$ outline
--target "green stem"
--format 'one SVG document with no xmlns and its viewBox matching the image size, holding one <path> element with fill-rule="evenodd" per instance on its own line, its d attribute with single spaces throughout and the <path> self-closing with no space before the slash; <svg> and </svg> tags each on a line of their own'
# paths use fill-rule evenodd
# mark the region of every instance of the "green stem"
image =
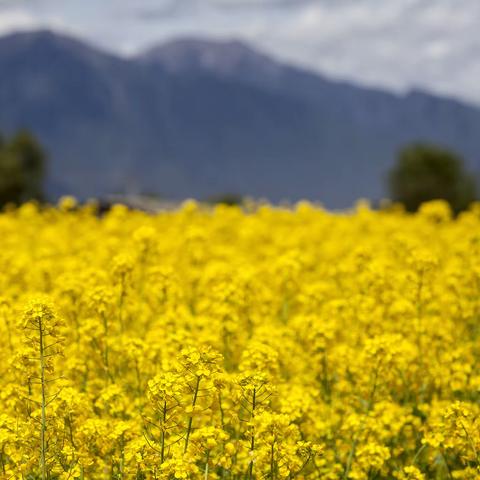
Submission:
<svg viewBox="0 0 480 480">
<path fill-rule="evenodd" d="M 440 451 L 444 463 L 445 469 L 446 469 L 449 480 L 453 480 L 453 477 L 450 470 L 447 460 L 442 450 L 441 453 Z"/>
<path fill-rule="evenodd" d="M 190 415 L 188 422 L 187 432 L 186 436 L 184 449 L 184 453 L 186 453 L 188 447 L 189 439 L 191 433 L 193 420 L 193 415 Z M 194 408 L 196 404 L 197 399 L 199 390 L 199 386 L 201 378 L 202 377 L 197 377 L 197 380 L 193 397 L 192 403 L 192 407 Z"/>
<path fill-rule="evenodd" d="M 469 445 L 474 455 L 477 466 L 479 465 L 479 459 L 477 451 L 474 443 L 469 433 L 461 420 L 460 419 L 460 424 L 466 436 Z"/>
<path fill-rule="evenodd" d="M 46 445 L 45 441 L 46 425 L 46 392 L 45 369 L 46 368 L 44 350 L 44 335 L 42 322 L 40 320 L 39 327 L 39 336 L 40 358 L 40 372 L 41 394 L 41 419 L 40 442 L 40 458 L 41 480 L 47 480 L 46 455 Z"/>
<path fill-rule="evenodd" d="M 167 405 L 166 401 L 164 401 L 163 412 L 162 422 L 161 443 L 161 464 L 163 464 L 165 456 L 165 428 L 167 409 Z"/>
<path fill-rule="evenodd" d="M 204 480 L 208 480 L 209 468 L 209 457 L 210 453 L 211 452 L 207 451 L 206 461 L 205 468 Z"/>
<path fill-rule="evenodd" d="M 0 459 L 2 468 L 2 472 L 5 476 L 6 471 L 5 468 L 4 458 L 5 454 L 5 446 L 3 446 L 2 449 L 2 451 L 0 455 Z"/>
<path fill-rule="evenodd" d="M 256 388 L 253 389 L 252 407 L 251 420 L 253 420 L 254 419 L 256 403 Z M 255 440 L 254 431 L 252 430 L 250 449 L 251 454 L 253 455 L 255 444 Z M 252 480 L 253 476 L 253 456 L 252 458 L 249 465 L 249 480 Z M 252 428 L 253 430 L 253 426 L 252 424 Z"/>
<path fill-rule="evenodd" d="M 271 446 L 270 465 L 270 476 L 271 480 L 274 480 L 274 443 L 273 441 Z"/>
<path fill-rule="evenodd" d="M 356 452 L 357 442 L 358 444 L 357 438 L 353 439 L 351 450 L 350 450 L 343 478 L 347 480 L 350 472 L 353 461 Z"/>
<path fill-rule="evenodd" d="M 329 378 L 328 373 L 328 361 L 326 352 L 324 349 L 322 359 L 322 367 L 323 379 L 322 379 L 324 391 L 325 396 L 327 403 L 331 403 L 331 395 Z"/>
<path fill-rule="evenodd" d="M 428 444 L 426 443 L 419 448 L 412 461 L 412 465 L 415 465 L 418 459 L 422 453 L 428 446 Z"/>
</svg>

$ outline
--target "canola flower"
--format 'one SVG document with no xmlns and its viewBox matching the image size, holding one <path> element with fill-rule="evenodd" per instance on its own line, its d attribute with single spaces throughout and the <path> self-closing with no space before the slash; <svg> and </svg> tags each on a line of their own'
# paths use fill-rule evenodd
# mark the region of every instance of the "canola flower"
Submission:
<svg viewBox="0 0 480 480">
<path fill-rule="evenodd" d="M 455 219 L 444 202 L 426 203 L 417 215 L 409 215 L 396 208 L 376 212 L 361 204 L 352 213 L 332 214 L 303 202 L 292 210 L 262 206 L 245 211 L 230 206 L 207 210 L 189 201 L 178 211 L 151 215 L 117 206 L 101 217 L 92 205 L 77 207 L 70 199 L 56 208 L 41 208 L 32 203 L 0 214 L 0 479 L 232 479 L 418 480 L 480 479 L 480 206 L 476 205 Z"/>
</svg>

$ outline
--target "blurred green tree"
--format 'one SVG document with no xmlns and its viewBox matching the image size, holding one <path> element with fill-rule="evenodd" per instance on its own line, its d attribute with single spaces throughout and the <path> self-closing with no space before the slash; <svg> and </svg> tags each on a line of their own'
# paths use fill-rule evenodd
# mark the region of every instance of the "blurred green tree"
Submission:
<svg viewBox="0 0 480 480">
<path fill-rule="evenodd" d="M 45 163 L 46 157 L 43 150 L 37 141 L 29 132 L 22 130 L 17 133 L 9 141 L 0 136 L 0 206 L 10 203 L 18 204 L 30 200 L 41 200 L 44 198 L 43 191 L 43 182 L 45 174 Z"/>
<path fill-rule="evenodd" d="M 217 205 L 221 204 L 229 206 L 240 206 L 244 203 L 244 199 L 241 195 L 234 193 L 225 193 L 209 196 L 206 200 L 207 203 L 213 205 Z"/>
<path fill-rule="evenodd" d="M 406 147 L 399 152 L 396 164 L 389 173 L 389 184 L 392 200 L 402 203 L 408 211 L 415 212 L 422 203 L 430 200 L 441 199 L 447 200 L 456 214 L 467 208 L 470 203 L 475 200 L 475 178 L 465 170 L 463 159 L 455 153 L 447 149 L 433 145 L 421 143 L 415 143 Z"/>
</svg>

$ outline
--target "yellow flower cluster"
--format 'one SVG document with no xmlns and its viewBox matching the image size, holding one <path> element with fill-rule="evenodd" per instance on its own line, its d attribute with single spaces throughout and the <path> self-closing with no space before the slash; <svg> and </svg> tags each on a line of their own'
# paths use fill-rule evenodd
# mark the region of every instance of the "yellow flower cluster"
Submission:
<svg viewBox="0 0 480 480">
<path fill-rule="evenodd" d="M 209 211 L 190 201 L 178 211 L 150 215 L 117 206 L 101 217 L 92 205 L 80 207 L 68 200 L 56 208 L 40 208 L 32 203 L 0 214 L 0 479 L 206 479 L 427 480 L 480 479 L 480 206 L 453 218 L 446 203 L 432 201 L 413 216 L 394 208 L 376 212 L 361 204 L 352 213 L 332 214 L 303 202 L 292 209 L 258 206 L 247 211 L 223 206 Z"/>
</svg>

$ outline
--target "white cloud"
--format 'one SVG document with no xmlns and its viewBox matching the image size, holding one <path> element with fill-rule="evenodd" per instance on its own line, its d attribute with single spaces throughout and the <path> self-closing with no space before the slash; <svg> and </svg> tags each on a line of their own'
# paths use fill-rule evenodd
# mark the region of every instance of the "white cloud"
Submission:
<svg viewBox="0 0 480 480">
<path fill-rule="evenodd" d="M 359 82 L 400 90 L 416 86 L 480 102 L 480 84 L 477 80 L 480 69 L 480 0 L 100 0 L 4 0 L 0 0 L 0 32 L 20 28 L 50 25 L 73 31 L 105 48 L 129 54 L 172 36 L 191 35 L 210 35 L 214 37 L 241 37 L 280 58 L 335 76 Z"/>
<path fill-rule="evenodd" d="M 5 34 L 15 30 L 26 30 L 30 29 L 35 28 L 38 24 L 35 17 L 27 11 L 23 10 L 13 10 L 11 11 L 6 11 L 0 14 L 0 34 Z"/>
</svg>

